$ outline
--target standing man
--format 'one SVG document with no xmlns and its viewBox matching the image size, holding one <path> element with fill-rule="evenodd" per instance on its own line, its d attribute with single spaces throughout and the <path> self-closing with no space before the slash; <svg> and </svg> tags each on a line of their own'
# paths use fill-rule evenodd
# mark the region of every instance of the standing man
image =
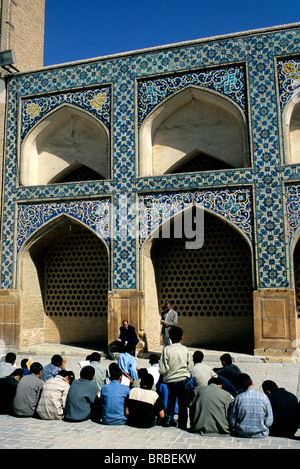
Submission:
<svg viewBox="0 0 300 469">
<path fill-rule="evenodd" d="M 129 325 L 128 321 L 124 320 L 122 324 L 124 325 L 120 327 L 120 333 L 119 338 L 116 338 L 116 340 L 119 344 L 121 353 L 122 352 L 127 352 L 134 356 L 135 356 L 135 349 L 138 342 L 138 340 L 135 329 L 132 325 Z"/>
<path fill-rule="evenodd" d="M 177 325 L 178 317 L 178 315 L 176 311 L 172 309 L 172 301 L 167 300 L 166 302 L 165 300 L 165 310 L 162 315 L 161 323 L 162 327 L 162 331 L 161 332 L 163 340 L 163 346 L 170 345 L 171 343 L 169 335 L 169 332 L 171 328 Z"/>
<path fill-rule="evenodd" d="M 174 418 L 176 399 L 178 399 L 178 427 L 186 430 L 188 415 L 187 407 L 189 398 L 189 380 L 191 375 L 192 365 L 192 361 L 187 348 L 181 344 L 183 333 L 182 328 L 175 326 L 170 329 L 170 337 L 172 344 L 163 348 L 162 354 L 159 366 L 159 371 L 163 378 L 163 383 L 167 385 L 168 389 L 168 399 L 166 412 L 167 417 L 163 425 L 166 426 L 177 426 L 177 423 Z"/>
</svg>

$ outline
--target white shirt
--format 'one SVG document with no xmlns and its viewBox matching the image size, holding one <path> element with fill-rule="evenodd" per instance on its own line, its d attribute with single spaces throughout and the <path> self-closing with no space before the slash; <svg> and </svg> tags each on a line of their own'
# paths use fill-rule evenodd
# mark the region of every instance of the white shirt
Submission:
<svg viewBox="0 0 300 469">
<path fill-rule="evenodd" d="M 209 380 L 213 377 L 217 377 L 217 375 L 208 365 L 201 363 L 196 363 L 193 367 L 192 371 L 192 375 L 194 379 L 194 385 L 195 387 L 200 386 L 205 386 L 207 385 Z"/>
<path fill-rule="evenodd" d="M 154 384 L 156 385 L 160 377 L 159 368 L 159 364 L 153 364 L 147 369 L 148 373 L 152 375 L 154 379 Z"/>
<path fill-rule="evenodd" d="M 0 365 L 0 378 L 6 377 L 10 375 L 14 370 L 15 372 L 16 367 L 11 364 L 7 362 L 1 362 Z"/>
</svg>

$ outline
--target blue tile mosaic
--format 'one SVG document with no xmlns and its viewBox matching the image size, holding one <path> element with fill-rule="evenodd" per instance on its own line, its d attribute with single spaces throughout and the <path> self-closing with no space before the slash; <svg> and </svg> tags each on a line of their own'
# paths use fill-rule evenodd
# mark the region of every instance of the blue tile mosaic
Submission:
<svg viewBox="0 0 300 469">
<path fill-rule="evenodd" d="M 18 267 L 17 254 L 32 234 L 30 221 L 24 222 L 21 215 L 34 208 L 35 217 L 41 217 L 37 229 L 49 221 L 44 213 L 71 213 L 77 219 L 82 212 L 81 222 L 89 224 L 90 209 L 99 197 L 112 200 L 115 208 L 119 208 L 122 194 L 126 194 L 132 204 L 147 197 L 154 198 L 184 196 L 191 200 L 197 193 L 210 201 L 209 210 L 238 227 L 252 244 L 255 261 L 254 267 L 258 288 L 285 288 L 289 280 L 290 252 L 285 243 L 290 241 L 291 226 L 298 227 L 300 223 L 298 207 L 292 220 L 291 188 L 300 185 L 300 171 L 297 164 L 286 166 L 280 155 L 284 153 L 281 124 L 282 114 L 290 98 L 300 91 L 299 73 L 300 53 L 300 28 L 296 25 L 195 42 L 89 61 L 44 69 L 26 74 L 17 74 L 10 77 L 8 87 L 7 123 L 5 156 L 1 250 L 1 288 L 12 288 L 16 287 L 14 273 Z M 234 100 L 248 118 L 251 155 L 251 166 L 247 168 L 209 172 L 141 177 L 137 173 L 139 125 L 155 105 L 161 104 L 172 93 L 191 85 L 212 90 Z M 19 159 L 22 155 L 22 140 L 33 127 L 63 102 L 80 108 L 101 120 L 109 129 L 112 145 L 111 180 L 41 186 L 21 187 L 18 177 Z M 138 271 L 140 249 L 135 239 L 118 237 L 111 240 L 112 272 L 112 289 L 135 289 L 141 287 Z M 239 221 L 228 216 L 236 211 L 243 206 L 243 215 Z M 223 211 L 222 193 L 229 197 L 230 209 Z M 241 196 L 247 197 L 241 205 Z"/>
</svg>

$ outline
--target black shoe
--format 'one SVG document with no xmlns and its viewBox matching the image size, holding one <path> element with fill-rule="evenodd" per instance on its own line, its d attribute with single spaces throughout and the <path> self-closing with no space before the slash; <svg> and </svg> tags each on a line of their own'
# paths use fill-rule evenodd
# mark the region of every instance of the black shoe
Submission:
<svg viewBox="0 0 300 469">
<path fill-rule="evenodd" d="M 165 418 L 161 420 L 161 426 L 164 427 L 170 427 L 170 419 L 167 417 L 165 417 Z"/>
<path fill-rule="evenodd" d="M 175 427 L 177 427 L 177 423 L 175 419 L 171 417 L 170 418 L 169 420 L 170 426 Z"/>
</svg>

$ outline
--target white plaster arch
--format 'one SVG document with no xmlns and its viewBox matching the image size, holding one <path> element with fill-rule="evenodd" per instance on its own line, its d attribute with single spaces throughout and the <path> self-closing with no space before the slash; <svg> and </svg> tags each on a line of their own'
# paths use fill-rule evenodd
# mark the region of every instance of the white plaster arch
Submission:
<svg viewBox="0 0 300 469">
<path fill-rule="evenodd" d="M 24 140 L 21 151 L 20 181 L 22 185 L 45 185 L 59 180 L 61 175 L 69 172 L 83 165 L 97 172 L 105 179 L 110 178 L 110 148 L 108 131 L 102 123 L 88 113 L 69 105 L 63 105 L 46 116 L 34 127 Z"/>
<path fill-rule="evenodd" d="M 172 167 L 178 166 L 179 162 L 188 155 L 198 152 L 202 152 L 226 163 L 233 167 L 249 167 L 248 159 L 249 155 L 247 126 L 245 116 L 233 101 L 215 92 L 190 86 L 172 96 L 164 101 L 150 113 L 141 127 L 139 143 L 140 163 L 139 176 L 148 176 L 168 173 Z"/>
<path fill-rule="evenodd" d="M 285 154 L 285 164 L 300 164 L 300 94 L 299 89 L 291 98 L 285 107 L 282 116 L 283 134 Z"/>
</svg>

